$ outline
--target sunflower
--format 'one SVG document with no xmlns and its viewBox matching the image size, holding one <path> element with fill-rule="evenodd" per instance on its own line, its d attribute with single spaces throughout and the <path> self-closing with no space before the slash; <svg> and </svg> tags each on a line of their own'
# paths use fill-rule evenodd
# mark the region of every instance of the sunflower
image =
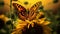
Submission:
<svg viewBox="0 0 60 34">
<path fill-rule="evenodd" d="M 46 17 L 42 18 L 39 19 L 39 17 L 41 17 L 41 16 L 36 16 L 36 19 L 33 20 L 32 21 L 26 20 L 25 21 L 22 21 L 23 20 L 17 19 L 17 21 L 16 21 L 15 26 L 17 27 L 13 30 L 12 34 L 24 34 L 23 32 L 25 32 L 25 34 L 29 34 L 31 30 L 34 29 L 34 31 L 31 32 L 32 34 L 34 31 L 37 31 L 37 30 L 35 30 L 35 28 L 39 29 L 41 27 L 43 32 L 43 34 L 51 34 L 52 29 L 48 26 L 52 22 L 46 20 Z M 42 14 L 43 12 L 41 12 L 41 14 L 39 13 L 40 15 L 44 15 Z M 31 30 L 29 30 L 31 28 Z M 29 31 L 29 33 L 27 31 Z M 37 26 L 36 25 L 37 25 Z M 31 26 L 31 27 L 30 27 Z M 26 29 L 27 28 L 27 29 Z"/>
</svg>

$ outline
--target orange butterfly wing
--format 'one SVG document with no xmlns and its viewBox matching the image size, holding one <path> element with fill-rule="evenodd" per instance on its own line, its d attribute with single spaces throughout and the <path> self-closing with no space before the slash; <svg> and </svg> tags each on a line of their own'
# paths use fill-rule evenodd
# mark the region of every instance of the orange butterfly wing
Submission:
<svg viewBox="0 0 60 34">
<path fill-rule="evenodd" d="M 20 19 L 25 20 L 27 16 L 26 9 L 22 6 L 16 3 L 13 3 L 13 6 L 16 7 L 14 8 L 18 10 L 17 13 Z"/>
<path fill-rule="evenodd" d="M 36 13 L 39 8 L 41 2 L 38 2 L 32 6 L 29 10 L 30 11 L 29 14 L 29 20 L 31 20 L 35 18 L 37 14 Z"/>
</svg>

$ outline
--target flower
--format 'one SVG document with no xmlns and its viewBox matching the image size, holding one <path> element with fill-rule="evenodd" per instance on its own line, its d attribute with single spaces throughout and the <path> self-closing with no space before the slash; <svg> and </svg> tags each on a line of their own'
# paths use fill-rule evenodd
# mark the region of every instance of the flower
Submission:
<svg viewBox="0 0 60 34">
<path fill-rule="evenodd" d="M 16 23 L 16 29 L 15 29 L 16 31 L 12 32 L 12 34 L 19 33 L 19 31 L 25 30 L 25 28 L 24 27 L 27 26 L 28 29 L 30 28 L 30 24 L 32 26 L 32 28 L 35 27 L 35 24 L 34 23 L 38 24 L 39 26 L 42 26 L 44 34 L 51 34 L 52 29 L 46 25 L 49 25 L 51 23 L 50 21 L 46 21 L 46 17 L 39 19 L 39 17 L 41 17 L 41 16 L 36 16 L 36 18 L 30 21 L 28 20 L 23 21 L 23 20 L 17 19 L 17 23 Z M 39 15 L 43 15 L 43 14 L 39 14 Z M 22 32 L 20 32 L 22 34 Z M 37 18 L 38 17 L 38 18 Z"/>
</svg>

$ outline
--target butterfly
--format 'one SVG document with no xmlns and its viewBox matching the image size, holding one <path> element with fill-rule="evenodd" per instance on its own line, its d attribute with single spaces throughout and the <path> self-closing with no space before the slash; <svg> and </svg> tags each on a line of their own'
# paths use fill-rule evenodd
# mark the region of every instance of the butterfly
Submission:
<svg viewBox="0 0 60 34">
<path fill-rule="evenodd" d="M 13 3 L 13 7 L 18 11 L 16 11 L 17 13 L 19 18 L 23 20 L 32 20 L 36 17 L 37 13 L 36 13 L 40 6 L 40 3 L 42 2 L 38 2 L 35 4 L 30 8 L 28 10 L 23 7 L 23 6 L 16 3 Z"/>
</svg>

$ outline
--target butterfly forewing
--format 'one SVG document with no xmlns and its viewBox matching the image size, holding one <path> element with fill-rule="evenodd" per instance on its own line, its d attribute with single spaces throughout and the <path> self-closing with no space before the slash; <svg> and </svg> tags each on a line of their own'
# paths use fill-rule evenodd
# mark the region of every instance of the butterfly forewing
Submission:
<svg viewBox="0 0 60 34">
<path fill-rule="evenodd" d="M 40 3 L 42 2 L 38 2 L 32 6 L 29 10 L 30 11 L 29 14 L 29 19 L 31 20 L 36 17 L 36 13 L 40 6 Z"/>
<path fill-rule="evenodd" d="M 17 10 L 18 17 L 21 19 L 25 20 L 27 16 L 26 9 L 22 6 L 16 3 L 13 3 L 14 8 Z"/>
</svg>

